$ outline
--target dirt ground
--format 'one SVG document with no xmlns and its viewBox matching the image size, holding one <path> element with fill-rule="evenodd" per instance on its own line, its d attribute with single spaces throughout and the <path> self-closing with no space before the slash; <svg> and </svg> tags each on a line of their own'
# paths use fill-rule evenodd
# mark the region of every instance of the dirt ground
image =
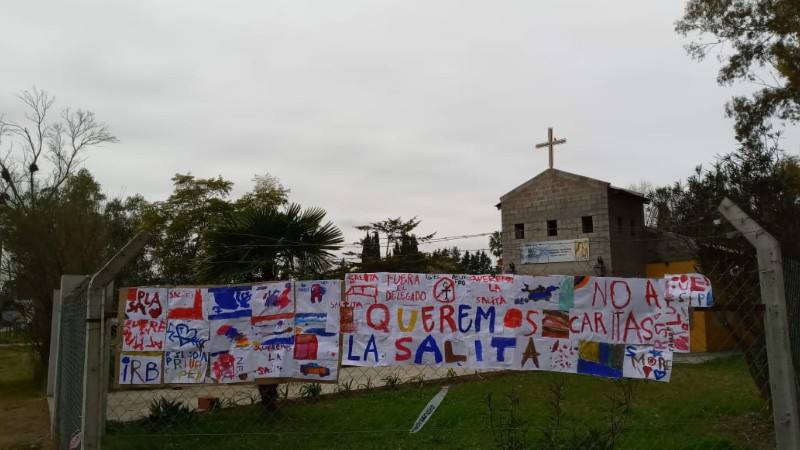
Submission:
<svg viewBox="0 0 800 450">
<path fill-rule="evenodd" d="M 50 448 L 49 437 L 50 421 L 44 387 L 33 380 L 34 367 L 30 356 L 30 352 L 25 346 L 14 344 L 0 344 L 0 449 L 31 449 Z"/>
<path fill-rule="evenodd" d="M 5 400 L 0 401 L 0 445 L 0 449 L 47 449 L 51 448 L 49 441 L 49 414 L 46 400 L 43 395 L 41 398 Z"/>
</svg>

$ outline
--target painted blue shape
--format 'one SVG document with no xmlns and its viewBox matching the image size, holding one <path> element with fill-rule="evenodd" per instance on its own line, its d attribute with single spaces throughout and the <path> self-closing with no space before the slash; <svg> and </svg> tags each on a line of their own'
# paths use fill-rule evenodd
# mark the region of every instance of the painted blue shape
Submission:
<svg viewBox="0 0 800 450">
<path fill-rule="evenodd" d="M 497 361 L 501 362 L 505 361 L 504 357 L 505 349 L 508 347 L 516 347 L 516 337 L 504 337 L 494 336 L 491 340 L 491 346 L 497 348 Z"/>
<path fill-rule="evenodd" d="M 417 349 L 414 360 L 415 364 L 422 364 L 424 354 L 429 352 L 434 354 L 434 358 L 435 364 L 440 364 L 443 359 L 442 354 L 440 350 L 436 341 L 432 335 L 428 335 L 422 342 Z"/>
<path fill-rule="evenodd" d="M 610 360 L 610 352 L 611 348 L 608 343 L 600 343 L 599 346 L 599 358 L 601 363 L 605 364 L 609 364 Z"/>
<path fill-rule="evenodd" d="M 326 336 L 324 337 L 334 336 L 336 333 L 326 331 L 325 328 L 309 328 L 303 330 L 304 335 L 305 334 L 314 334 L 320 336 Z"/>
<path fill-rule="evenodd" d="M 325 323 L 327 320 L 327 313 L 299 313 L 295 315 L 295 324 L 321 323 Z"/>
<path fill-rule="evenodd" d="M 489 306 L 485 312 L 482 307 L 478 306 L 477 309 L 475 321 L 475 332 L 480 332 L 482 320 L 488 320 L 489 324 L 489 332 L 494 334 L 495 330 L 495 321 L 496 317 L 495 310 L 494 306 Z"/>
<path fill-rule="evenodd" d="M 294 335 L 289 337 L 280 337 L 270 338 L 265 340 L 260 343 L 263 345 L 290 345 L 294 344 Z"/>
<path fill-rule="evenodd" d="M 252 317 L 252 311 L 250 307 L 250 300 L 252 297 L 252 288 L 249 286 L 230 286 L 226 287 L 209 288 L 209 293 L 214 297 L 214 303 L 207 319 L 212 320 L 227 319 L 245 317 Z"/>
<path fill-rule="evenodd" d="M 375 336 L 371 335 L 367 343 L 364 353 L 363 358 L 365 362 L 367 359 L 367 355 L 371 353 L 374 355 L 373 362 L 379 362 L 379 355 L 376 343 Z"/>
<path fill-rule="evenodd" d="M 458 328 L 461 333 L 465 333 L 469 332 L 472 326 L 473 322 L 469 317 L 470 311 L 472 307 L 469 305 L 463 304 L 458 305 Z M 464 319 L 469 319 L 466 323 L 464 326 Z"/>
<path fill-rule="evenodd" d="M 359 361 L 362 359 L 358 356 L 352 354 L 352 352 L 354 341 L 354 335 L 351 334 L 349 337 L 348 346 L 347 359 L 353 361 Z"/>
<path fill-rule="evenodd" d="M 578 359 L 577 372 L 583 374 L 588 374 L 608 378 L 613 378 L 615 379 L 622 378 L 622 370 L 611 367 L 598 362 Z"/>
</svg>

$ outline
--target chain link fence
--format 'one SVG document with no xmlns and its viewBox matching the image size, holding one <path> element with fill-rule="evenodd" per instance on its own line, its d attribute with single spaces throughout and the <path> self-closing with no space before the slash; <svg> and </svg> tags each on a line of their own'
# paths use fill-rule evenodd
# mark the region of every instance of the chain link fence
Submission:
<svg viewBox="0 0 800 450">
<path fill-rule="evenodd" d="M 715 307 L 692 312 L 692 353 L 677 355 L 670 383 L 634 380 L 610 380 L 587 375 L 417 366 L 381 367 L 343 367 L 337 384 L 283 383 L 276 388 L 277 407 L 269 401 L 269 390 L 250 385 L 201 385 L 113 390 L 108 394 L 107 430 L 103 445 L 108 448 L 477 448 L 699 448 L 710 449 L 749 448 L 764 449 L 775 448 L 763 314 L 755 254 L 730 252 L 711 246 L 700 255 L 701 271 L 713 281 Z M 449 387 L 444 399 L 421 430 L 409 433 L 416 420 L 445 385 Z"/>
<path fill-rule="evenodd" d="M 56 395 L 54 410 L 54 429 L 57 433 L 57 440 L 58 448 L 63 449 L 70 448 L 70 440 L 80 434 L 82 425 L 82 408 L 84 393 L 84 369 L 86 349 L 86 317 L 88 300 L 89 296 L 86 283 L 82 283 L 63 299 L 61 309 L 61 323 L 59 331 L 59 346 Z"/>
<path fill-rule="evenodd" d="M 274 389 L 250 384 L 157 386 L 122 389 L 112 387 L 106 394 L 104 449 L 195 448 L 453 448 L 638 449 L 642 448 L 767 449 L 775 447 L 763 305 L 759 283 L 759 270 L 754 251 L 734 251 L 719 243 L 701 246 L 696 260 L 686 264 L 711 279 L 715 300 L 713 308 L 691 311 L 691 353 L 676 354 L 670 383 L 626 379 L 614 380 L 585 375 L 532 371 L 480 370 L 431 366 L 343 367 L 335 384 L 308 382 L 281 383 Z M 67 448 L 82 426 L 88 297 L 85 282 L 62 301 L 54 428 L 59 448 Z M 795 367 L 800 336 L 800 264 L 791 260 L 784 260 L 786 296 Z M 116 375 L 113 364 L 119 356 L 115 318 L 106 322 L 112 333 L 106 349 L 112 362 L 107 368 L 108 385 L 113 387 Z M 423 428 L 410 432 L 424 410 L 430 418 Z M 437 408 L 431 406 L 432 399 L 444 396 Z M 679 267 L 667 265 L 664 273 L 674 273 Z"/>
<path fill-rule="evenodd" d="M 787 307 L 789 330 L 792 354 L 792 359 L 798 384 L 800 387 L 800 262 L 789 258 L 784 258 L 783 263 L 785 292 Z"/>
</svg>

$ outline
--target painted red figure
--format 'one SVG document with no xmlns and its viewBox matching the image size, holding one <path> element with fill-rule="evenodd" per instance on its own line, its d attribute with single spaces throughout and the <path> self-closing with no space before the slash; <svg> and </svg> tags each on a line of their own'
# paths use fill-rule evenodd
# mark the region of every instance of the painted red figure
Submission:
<svg viewBox="0 0 800 450">
<path fill-rule="evenodd" d="M 279 308 L 284 308 L 288 306 L 291 302 L 289 295 L 291 293 L 291 289 L 292 283 L 286 283 L 285 288 L 280 295 L 278 299 L 278 304 Z"/>
<path fill-rule="evenodd" d="M 233 379 L 235 376 L 235 370 L 234 366 L 235 360 L 234 356 L 230 354 L 223 354 L 219 356 L 218 360 L 214 362 L 213 369 L 215 376 L 217 380 L 221 380 L 226 378 Z"/>
<path fill-rule="evenodd" d="M 318 283 L 314 283 L 311 287 L 311 292 L 310 299 L 311 303 L 322 303 L 322 298 L 326 291 L 324 287 L 323 287 Z"/>
</svg>

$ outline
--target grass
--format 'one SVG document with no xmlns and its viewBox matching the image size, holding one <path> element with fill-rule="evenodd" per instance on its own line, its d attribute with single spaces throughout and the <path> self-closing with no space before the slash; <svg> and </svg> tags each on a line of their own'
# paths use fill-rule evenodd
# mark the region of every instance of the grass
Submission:
<svg viewBox="0 0 800 450">
<path fill-rule="evenodd" d="M 8 345 L 0 347 L 0 431 L 0 449 L 23 448 L 29 449 L 48 448 L 49 417 L 44 388 L 40 382 L 34 381 L 34 370 L 35 366 L 31 354 L 25 346 Z"/>
<path fill-rule="evenodd" d="M 14 344 L 23 343 L 26 341 L 26 337 L 20 325 L 9 325 L 0 325 L 0 344 Z"/>
<path fill-rule="evenodd" d="M 258 405 L 225 409 L 195 416 L 194 420 L 172 426 L 168 432 L 142 421 L 124 424 L 110 423 L 104 447 L 112 449 L 179 448 L 195 449 L 240 448 L 263 448 L 267 441 L 270 448 L 364 448 L 368 449 L 494 448 L 483 398 L 490 392 L 498 399 L 515 389 L 519 396 L 518 414 L 528 425 L 526 441 L 533 449 L 550 421 L 549 388 L 559 378 L 565 381 L 561 435 L 565 437 L 593 426 L 607 426 L 608 404 L 604 396 L 612 390 L 611 381 L 584 375 L 564 375 L 546 372 L 512 372 L 476 380 L 455 382 L 439 408 L 420 432 L 412 435 L 408 432 L 420 412 L 441 387 L 433 382 L 401 384 L 396 388 L 367 393 L 352 392 L 344 396 L 329 396 L 316 403 L 286 400 L 276 416 L 267 416 Z M 770 416 L 763 413 L 764 407 L 741 359 L 731 358 L 698 365 L 680 365 L 674 372 L 670 383 L 642 382 L 628 424 L 629 430 L 620 438 L 618 449 L 654 448 L 667 449 L 721 449 L 774 448 Z"/>
<path fill-rule="evenodd" d="M 14 400 L 29 399 L 43 395 L 44 391 L 41 383 L 34 381 L 34 366 L 32 356 L 25 346 L 9 345 L 0 347 L 0 398 L 2 402 Z"/>
</svg>

